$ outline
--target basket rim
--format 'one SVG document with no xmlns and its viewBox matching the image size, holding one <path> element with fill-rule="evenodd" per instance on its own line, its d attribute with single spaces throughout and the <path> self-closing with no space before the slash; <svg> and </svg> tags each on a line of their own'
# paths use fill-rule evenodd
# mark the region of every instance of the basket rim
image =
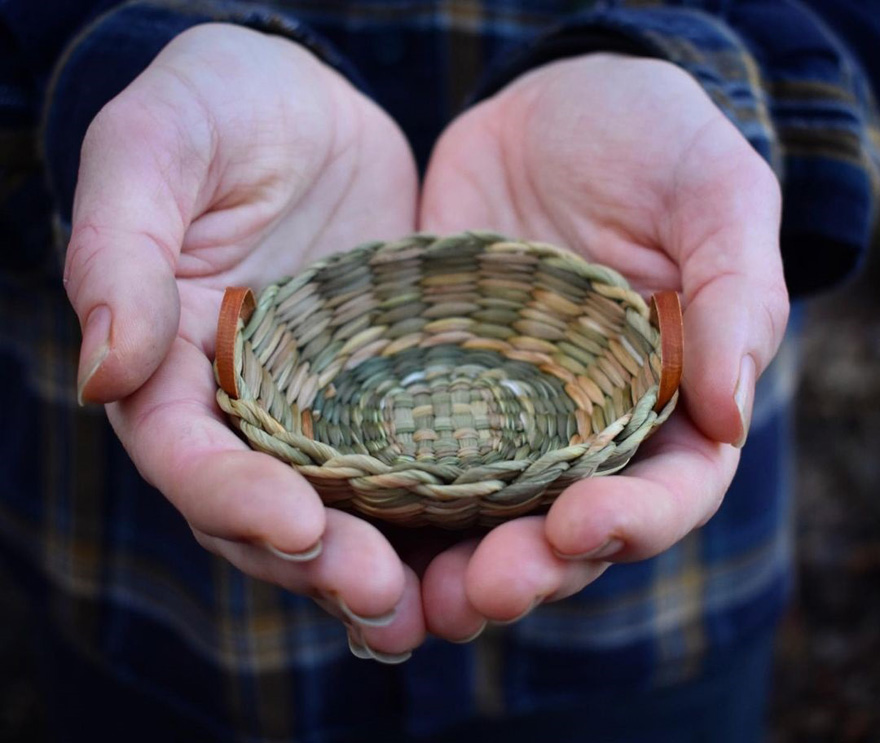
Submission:
<svg viewBox="0 0 880 743">
<path fill-rule="evenodd" d="M 302 268 L 295 276 L 281 278 L 262 289 L 259 300 L 249 287 L 227 287 L 218 317 L 214 365 L 218 402 L 252 447 L 286 461 L 310 481 L 329 505 L 338 505 L 408 526 L 429 523 L 456 528 L 471 523 L 493 524 L 549 503 L 571 479 L 612 474 L 625 465 L 643 440 L 670 415 L 676 404 L 683 363 L 683 322 L 680 298 L 676 291 L 658 291 L 646 301 L 614 269 L 591 263 L 572 251 L 547 244 L 472 232 L 441 238 L 421 234 L 395 241 L 365 243 L 345 253 L 333 254 Z M 456 239 L 483 241 L 490 267 L 522 253 L 538 256 L 556 270 L 568 271 L 588 280 L 598 301 L 612 301 L 626 308 L 626 315 L 642 334 L 651 331 L 651 385 L 625 414 L 596 423 L 591 438 L 583 439 L 578 417 L 578 435 L 548 450 L 535 450 L 535 457 L 456 464 L 439 461 L 433 464 L 416 459 L 389 462 L 372 452 L 337 449 L 337 438 L 319 435 L 310 407 L 317 381 L 293 380 L 291 389 L 303 390 L 293 409 L 293 423 L 250 396 L 251 378 L 243 375 L 242 366 L 250 353 L 253 332 L 259 339 L 273 337 L 281 350 L 280 333 L 268 335 L 263 317 L 278 298 L 292 307 L 311 296 L 305 285 L 339 263 L 342 277 L 354 273 L 359 259 L 388 265 L 424 254 L 445 260 Z M 362 364 L 354 349 L 371 348 L 378 343 L 365 326 L 356 324 L 341 349 Z M 351 324 L 359 305 L 353 299 L 335 304 L 344 324 Z M 567 317 L 577 306 L 563 296 L 555 303 Z M 458 345 L 446 326 L 430 331 L 451 336 L 442 342 Z M 534 293 L 539 304 L 553 290 L 543 286 Z M 463 275 L 451 255 L 453 284 Z M 511 360 L 518 357 L 488 345 L 471 347 L 502 352 Z M 495 277 L 490 272 L 486 282 L 494 287 Z M 301 337 L 306 344 L 312 339 L 307 332 Z M 594 305 L 588 297 L 583 311 Z M 331 270 L 330 284 L 339 281 Z M 409 346 L 400 344 L 395 354 Z"/>
<path fill-rule="evenodd" d="M 661 369 L 659 389 L 654 411 L 660 413 L 678 389 L 683 372 L 683 316 L 679 294 L 671 289 L 652 293 L 650 306 L 651 322 L 658 327 L 661 340 Z M 239 322 L 246 324 L 256 309 L 256 300 L 253 290 L 248 287 L 227 287 L 221 305 L 217 328 L 215 362 L 219 386 L 233 399 L 238 399 L 240 395 L 235 367 L 236 341 L 239 329 Z"/>
</svg>

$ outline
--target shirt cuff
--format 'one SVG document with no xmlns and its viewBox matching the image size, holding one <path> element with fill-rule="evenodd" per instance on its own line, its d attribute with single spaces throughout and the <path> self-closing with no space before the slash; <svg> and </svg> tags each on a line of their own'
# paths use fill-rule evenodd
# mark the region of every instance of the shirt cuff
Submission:
<svg viewBox="0 0 880 743">
<path fill-rule="evenodd" d="M 88 126 L 102 107 L 119 93 L 146 68 L 167 43 L 188 28 L 207 22 L 235 23 L 266 33 L 285 37 L 303 46 L 363 90 L 366 86 L 355 68 L 325 39 L 287 13 L 249 3 L 220 0 L 151 0 L 126 4 L 100 17 L 77 36 L 65 52 L 55 70 L 47 90 L 41 137 L 44 162 L 58 217 L 62 241 L 69 225 L 79 165 L 80 149 Z"/>
</svg>

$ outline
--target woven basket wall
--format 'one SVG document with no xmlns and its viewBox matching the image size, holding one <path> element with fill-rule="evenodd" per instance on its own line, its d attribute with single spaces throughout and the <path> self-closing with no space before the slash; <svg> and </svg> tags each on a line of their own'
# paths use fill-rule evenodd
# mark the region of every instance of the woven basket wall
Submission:
<svg viewBox="0 0 880 743">
<path fill-rule="evenodd" d="M 628 462 L 642 440 L 670 415 L 678 395 L 658 407 L 661 341 L 645 302 L 617 273 L 547 244 L 516 242 L 494 234 L 470 233 L 444 238 L 419 234 L 393 243 L 371 243 L 329 258 L 262 291 L 248 320 L 239 319 L 227 344 L 230 358 L 222 363 L 218 336 L 218 403 L 253 447 L 288 462 L 311 482 L 326 503 L 404 525 L 436 524 L 451 528 L 494 524 L 547 506 L 567 486 L 578 479 L 616 472 Z"/>
</svg>

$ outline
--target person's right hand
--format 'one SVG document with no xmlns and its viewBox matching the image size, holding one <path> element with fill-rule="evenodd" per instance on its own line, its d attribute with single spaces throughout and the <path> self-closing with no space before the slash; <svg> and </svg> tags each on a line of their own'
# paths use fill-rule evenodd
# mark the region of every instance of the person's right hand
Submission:
<svg viewBox="0 0 880 743">
<path fill-rule="evenodd" d="M 251 575 L 310 596 L 346 621 L 356 653 L 402 654 L 420 644 L 425 633 L 417 579 L 376 528 L 356 516 L 324 508 L 315 491 L 287 465 L 250 449 L 231 431 L 216 405 L 211 363 L 218 312 L 224 290 L 229 284 L 260 287 L 321 256 L 348 248 L 366 239 L 395 238 L 414 231 L 417 176 L 407 144 L 393 121 L 335 72 L 293 42 L 232 26 L 214 24 L 195 27 L 171 41 L 144 73 L 97 115 L 88 132 L 83 147 L 65 275 L 66 289 L 84 330 L 78 383 L 81 400 L 107 403 L 111 423 L 144 478 L 161 491 L 184 516 L 201 544 Z"/>
</svg>

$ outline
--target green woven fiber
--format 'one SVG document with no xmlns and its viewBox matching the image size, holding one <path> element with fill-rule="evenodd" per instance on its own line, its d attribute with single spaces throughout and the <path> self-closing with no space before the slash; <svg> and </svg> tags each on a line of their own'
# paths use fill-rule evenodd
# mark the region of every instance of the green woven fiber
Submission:
<svg viewBox="0 0 880 743">
<path fill-rule="evenodd" d="M 453 528 L 495 524 L 547 506 L 568 484 L 586 477 L 610 474 L 624 467 L 643 440 L 672 413 L 678 394 L 658 413 L 654 411 L 660 374 L 659 337 L 644 300 L 614 271 L 547 244 L 515 241 L 493 233 L 470 232 L 443 238 L 420 234 L 390 243 L 373 242 L 323 260 L 264 289 L 247 324 L 240 321 L 234 354 L 238 399 L 218 389 L 217 401 L 252 447 L 288 462 L 311 482 L 327 504 L 409 526 L 432 524 Z"/>
</svg>

